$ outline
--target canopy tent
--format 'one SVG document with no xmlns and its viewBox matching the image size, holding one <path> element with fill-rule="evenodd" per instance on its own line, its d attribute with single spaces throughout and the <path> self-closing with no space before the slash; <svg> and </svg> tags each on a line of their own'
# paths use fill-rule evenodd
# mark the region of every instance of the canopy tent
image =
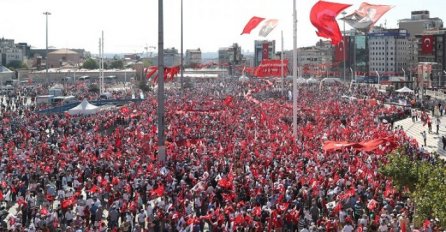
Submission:
<svg viewBox="0 0 446 232">
<path fill-rule="evenodd" d="M 306 81 L 303 77 L 298 77 L 296 80 L 298 85 L 299 84 L 303 84 L 307 83 L 307 79 Z"/>
<path fill-rule="evenodd" d="M 405 86 L 403 88 L 396 90 L 396 92 L 401 93 L 413 93 L 414 91 L 409 88 Z"/>
<path fill-rule="evenodd" d="M 248 77 L 243 74 L 244 75 L 240 76 L 239 81 L 244 82 L 244 81 L 248 81 L 250 79 Z"/>
<path fill-rule="evenodd" d="M 314 84 L 319 83 L 319 81 L 313 77 L 309 77 L 311 78 L 307 79 L 307 83 L 310 84 Z"/>
<path fill-rule="evenodd" d="M 338 78 L 325 78 L 320 82 L 327 83 L 342 83 L 342 81 Z"/>
<path fill-rule="evenodd" d="M 97 113 L 99 111 L 99 107 L 96 106 L 91 104 L 85 99 L 79 104 L 79 105 L 67 111 L 71 115 L 88 115 Z"/>
</svg>

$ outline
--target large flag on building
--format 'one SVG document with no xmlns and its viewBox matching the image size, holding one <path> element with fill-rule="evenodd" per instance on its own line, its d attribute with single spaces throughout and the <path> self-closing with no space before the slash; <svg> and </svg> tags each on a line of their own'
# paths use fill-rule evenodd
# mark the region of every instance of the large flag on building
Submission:
<svg viewBox="0 0 446 232">
<path fill-rule="evenodd" d="M 432 35 L 423 35 L 422 40 L 422 54 L 427 55 L 431 55 L 433 54 L 434 36 Z"/>
<path fill-rule="evenodd" d="M 261 61 L 260 65 L 256 68 L 254 72 L 254 76 L 259 77 L 281 77 L 282 75 L 282 67 L 283 69 L 283 75 L 287 77 L 288 69 L 288 61 L 287 59 L 283 60 L 283 64 L 281 60 L 270 60 L 266 59 Z"/>
<path fill-rule="evenodd" d="M 347 37 L 343 37 L 343 41 L 335 46 L 334 58 L 335 62 L 343 62 L 348 59 L 348 54 L 349 44 L 350 46 L 349 40 Z"/>
<path fill-rule="evenodd" d="M 276 19 L 269 19 L 265 21 L 259 32 L 259 36 L 266 37 L 267 37 L 272 30 L 278 25 L 278 20 Z"/>
<path fill-rule="evenodd" d="M 257 17 L 258 16 L 253 16 L 248 22 L 245 26 L 241 34 L 250 34 L 252 30 L 256 28 L 265 18 Z"/>
<path fill-rule="evenodd" d="M 342 39 L 342 35 L 340 31 L 339 26 L 336 20 L 336 16 L 343 10 L 352 5 L 349 4 L 345 4 L 330 2 L 322 1 L 318 1 L 312 8 L 310 14 L 310 20 L 312 24 L 319 30 L 315 33 L 320 37 L 331 39 L 332 44 L 339 44 Z"/>
<path fill-rule="evenodd" d="M 367 32 L 371 30 L 376 22 L 388 11 L 393 8 L 393 6 L 387 5 L 375 5 L 363 2 L 360 6 L 359 9 L 343 18 L 344 21 L 357 30 L 364 32 Z"/>
</svg>

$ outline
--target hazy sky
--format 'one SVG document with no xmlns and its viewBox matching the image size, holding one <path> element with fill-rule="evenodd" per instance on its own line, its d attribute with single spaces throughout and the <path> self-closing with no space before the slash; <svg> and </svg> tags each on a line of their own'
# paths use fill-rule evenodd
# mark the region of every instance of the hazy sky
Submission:
<svg viewBox="0 0 446 232">
<path fill-rule="evenodd" d="M 42 12 L 48 11 L 53 14 L 49 17 L 49 46 L 60 48 L 83 48 L 93 53 L 98 53 L 98 42 L 102 29 L 105 34 L 105 53 L 124 53 L 143 52 L 144 47 L 157 46 L 158 0 L 0 0 L 0 6 L 2 10 L 0 17 L 0 37 L 11 38 L 18 42 L 26 42 L 37 48 L 45 48 L 45 17 Z M 248 20 L 253 16 L 279 19 L 279 25 L 266 39 L 277 39 L 277 47 L 280 48 L 280 30 L 284 31 L 285 49 L 292 49 L 292 0 L 184 0 L 184 48 L 200 48 L 206 52 L 216 52 L 219 47 L 226 47 L 235 42 L 239 43 L 244 51 L 253 51 L 254 39 L 261 39 L 255 32 L 250 35 L 239 35 Z M 395 5 L 377 24 L 383 24 L 387 19 L 387 27 L 397 27 L 397 19 L 409 18 L 411 10 L 429 10 L 432 17 L 439 17 L 446 20 L 446 0 L 370 0 L 369 3 Z M 164 0 L 165 38 L 165 47 L 180 47 L 180 0 Z M 318 0 L 297 0 L 298 22 L 298 46 L 305 46 L 312 45 L 318 40 L 313 27 L 309 21 L 309 13 L 312 6 Z M 354 4 L 345 11 L 349 13 L 358 8 L 362 0 L 339 0 L 338 2 Z M 344 25 L 340 22 L 341 31 Z"/>
</svg>

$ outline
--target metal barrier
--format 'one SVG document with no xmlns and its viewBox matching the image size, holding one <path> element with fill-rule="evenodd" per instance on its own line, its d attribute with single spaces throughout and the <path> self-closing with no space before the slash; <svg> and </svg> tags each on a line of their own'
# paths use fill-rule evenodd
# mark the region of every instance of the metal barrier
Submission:
<svg viewBox="0 0 446 232">
<path fill-rule="evenodd" d="M 91 101 L 90 103 L 97 106 L 110 105 L 122 105 L 127 104 L 131 102 L 135 102 L 135 103 L 144 101 L 142 100 L 144 99 L 111 99 L 107 100 L 103 100 Z M 38 111 L 35 111 L 38 113 L 45 114 L 62 113 L 80 104 L 82 102 L 74 102 L 76 103 L 71 103 L 60 106 L 47 109 Z"/>
</svg>

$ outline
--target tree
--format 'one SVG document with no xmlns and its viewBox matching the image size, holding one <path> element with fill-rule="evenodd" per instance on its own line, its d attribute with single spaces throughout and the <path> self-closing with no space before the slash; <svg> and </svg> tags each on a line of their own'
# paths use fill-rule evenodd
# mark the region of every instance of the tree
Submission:
<svg viewBox="0 0 446 232">
<path fill-rule="evenodd" d="M 90 84 L 88 88 L 89 92 L 98 93 L 100 92 L 99 86 L 95 84 Z"/>
<path fill-rule="evenodd" d="M 123 69 L 124 67 L 124 62 L 121 60 L 113 60 L 111 63 L 110 68 L 113 69 Z"/>
<path fill-rule="evenodd" d="M 22 68 L 26 68 L 26 66 L 22 61 L 14 60 L 12 61 L 11 61 L 7 64 L 7 68 L 13 70 L 19 69 Z"/>
<path fill-rule="evenodd" d="M 441 226 L 446 227 L 446 221 L 446 164 L 444 160 L 439 159 L 438 154 L 430 161 L 425 161 L 418 159 L 414 156 L 409 155 L 406 148 L 401 148 L 389 155 L 388 162 L 384 167 L 380 168 L 380 173 L 392 179 L 393 183 L 400 191 L 405 187 L 409 188 L 410 193 L 409 193 L 415 204 L 415 215 L 414 222 L 416 226 L 420 226 L 425 219 L 432 218 L 438 218 Z"/>
<path fill-rule="evenodd" d="M 92 58 L 88 58 L 87 61 L 86 59 L 82 66 L 85 69 L 98 69 L 99 67 L 98 63 L 93 59 Z"/>
<path fill-rule="evenodd" d="M 144 79 L 140 81 L 138 86 L 143 92 L 147 92 L 151 91 L 151 87 L 148 85 L 146 80 Z"/>
</svg>

